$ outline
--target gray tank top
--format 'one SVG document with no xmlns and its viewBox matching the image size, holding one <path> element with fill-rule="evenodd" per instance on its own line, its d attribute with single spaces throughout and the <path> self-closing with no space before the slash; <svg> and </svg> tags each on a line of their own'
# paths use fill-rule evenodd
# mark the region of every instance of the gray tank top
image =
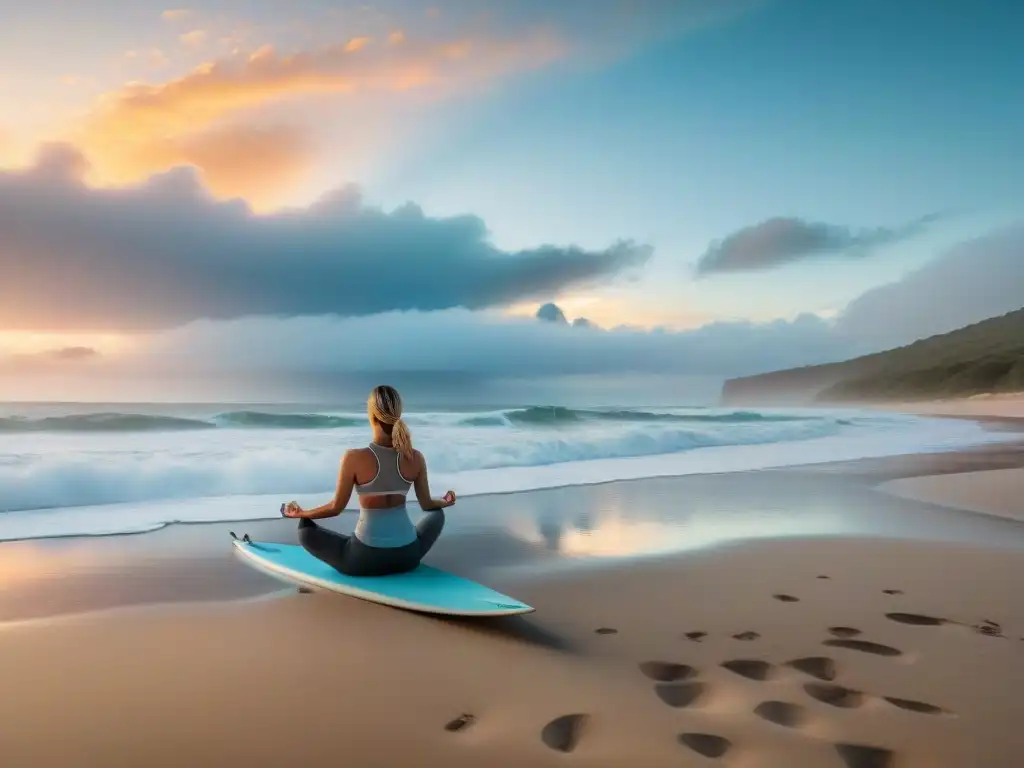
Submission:
<svg viewBox="0 0 1024 768">
<path fill-rule="evenodd" d="M 369 546 L 389 548 L 403 547 L 417 540 L 416 530 L 411 521 L 405 503 L 399 506 L 385 509 L 368 509 L 362 506 L 355 530 L 356 539 Z M 354 486 L 358 497 L 388 495 L 406 496 L 412 483 L 403 476 L 400 469 L 398 452 L 392 448 L 370 442 L 369 447 L 377 460 L 378 470 L 374 478 L 365 484 Z"/>
</svg>

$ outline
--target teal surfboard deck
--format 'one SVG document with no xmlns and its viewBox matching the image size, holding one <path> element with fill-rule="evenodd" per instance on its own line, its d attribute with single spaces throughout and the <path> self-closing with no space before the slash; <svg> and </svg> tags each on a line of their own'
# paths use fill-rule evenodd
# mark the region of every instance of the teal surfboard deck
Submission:
<svg viewBox="0 0 1024 768">
<path fill-rule="evenodd" d="M 414 570 L 406 573 L 379 577 L 354 577 L 345 575 L 315 558 L 298 545 L 233 540 L 233 545 L 243 560 L 277 578 L 298 584 L 330 590 L 366 600 L 404 609 L 437 614 L 467 616 L 498 616 L 531 613 L 535 608 L 473 581 L 421 564 Z"/>
</svg>

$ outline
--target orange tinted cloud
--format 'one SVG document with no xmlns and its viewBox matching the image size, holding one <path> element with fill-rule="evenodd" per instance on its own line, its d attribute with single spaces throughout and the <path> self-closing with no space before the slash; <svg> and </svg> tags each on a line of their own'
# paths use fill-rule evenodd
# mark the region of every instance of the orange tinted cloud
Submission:
<svg viewBox="0 0 1024 768">
<path fill-rule="evenodd" d="M 21 168 L 31 163 L 34 146 L 32 141 L 23 136 L 16 133 L 13 129 L 0 125 L 0 168 Z"/>
<path fill-rule="evenodd" d="M 191 11 L 188 9 L 167 9 L 161 14 L 161 18 L 168 21 L 175 21 L 184 19 L 191 15 Z"/>
<path fill-rule="evenodd" d="M 345 44 L 344 49 L 345 52 L 353 52 L 358 51 L 365 47 L 370 41 L 370 37 L 354 37 Z"/>
<path fill-rule="evenodd" d="M 316 50 L 281 56 L 272 46 L 263 46 L 247 58 L 231 57 L 204 63 L 187 74 L 162 83 L 133 83 L 102 97 L 91 115 L 71 138 L 93 162 L 95 181 L 114 184 L 139 181 L 177 159 L 199 166 L 212 187 L 225 194 L 266 197 L 272 183 L 280 195 L 288 191 L 288 183 L 302 175 L 310 161 L 310 143 L 295 130 L 259 132 L 251 129 L 250 111 L 296 98 L 320 95 L 340 95 L 352 98 L 369 91 L 395 92 L 427 88 L 436 93 L 547 63 L 564 53 L 560 40 L 546 33 L 514 40 L 435 43 L 405 40 L 401 46 L 368 46 L 368 38 L 358 38 Z M 260 157 L 242 157 L 239 147 L 259 149 Z M 243 116 L 249 121 L 247 129 L 231 128 Z M 224 137 L 242 137 L 236 145 Z"/>
<path fill-rule="evenodd" d="M 283 195 L 306 179 L 315 162 L 315 146 L 307 131 L 295 126 L 263 126 L 232 125 L 181 137 L 154 141 L 139 148 L 135 154 L 122 156 L 117 175 L 132 176 L 166 170 L 183 165 L 191 165 L 199 169 L 206 187 L 216 196 L 222 198 L 243 197 L 257 210 L 268 209 L 278 203 Z"/>
<path fill-rule="evenodd" d="M 158 132 L 193 130 L 230 114 L 299 95 L 340 93 L 349 94 L 370 90 L 403 90 L 411 84 L 437 84 L 500 75 L 516 69 L 544 65 L 563 51 L 556 40 L 544 34 L 521 41 L 472 43 L 465 41 L 442 44 L 405 45 L 395 49 L 379 49 L 376 55 L 353 55 L 362 51 L 350 49 L 351 42 L 314 51 L 282 56 L 271 45 L 260 48 L 246 60 L 226 59 L 205 63 L 184 76 L 161 84 L 135 83 L 105 97 L 91 122 L 93 132 Z"/>
<path fill-rule="evenodd" d="M 195 29 L 183 34 L 179 38 L 180 42 L 186 46 L 192 48 L 198 48 L 207 40 L 207 32 L 203 29 Z"/>
</svg>

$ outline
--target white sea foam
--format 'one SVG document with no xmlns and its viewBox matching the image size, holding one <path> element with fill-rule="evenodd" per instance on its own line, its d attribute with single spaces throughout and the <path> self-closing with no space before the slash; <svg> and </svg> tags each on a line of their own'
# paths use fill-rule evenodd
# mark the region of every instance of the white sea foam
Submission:
<svg viewBox="0 0 1024 768">
<path fill-rule="evenodd" d="M 504 411 L 468 414 L 429 414 L 413 419 L 416 443 L 429 458 L 434 492 L 450 487 L 467 496 L 650 477 L 737 471 L 922 452 L 935 452 L 1012 439 L 1013 435 L 985 430 L 975 422 L 847 412 L 728 412 L 686 409 L 650 410 L 596 418 L 566 415 L 567 423 L 544 423 L 535 412 L 519 424 Z M 0 511 L 0 540 L 65 535 L 90 535 L 149 530 L 177 521 L 239 520 L 275 517 L 282 499 L 321 502 L 331 487 L 343 449 L 366 442 L 365 428 L 306 429 L 216 428 L 204 431 L 25 432 L 0 436 Z"/>
</svg>

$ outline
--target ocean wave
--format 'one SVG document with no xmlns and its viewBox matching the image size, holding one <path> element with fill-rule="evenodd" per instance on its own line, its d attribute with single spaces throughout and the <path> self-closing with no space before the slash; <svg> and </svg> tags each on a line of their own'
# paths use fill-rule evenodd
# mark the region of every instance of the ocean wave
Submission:
<svg viewBox="0 0 1024 768">
<path fill-rule="evenodd" d="M 96 535 L 151 530 L 176 522 L 246 520 L 277 517 L 280 500 L 292 497 L 307 505 L 321 503 L 336 469 L 339 446 L 327 433 L 291 433 L 275 443 L 252 441 L 251 436 L 265 433 L 231 433 L 224 431 L 203 438 L 202 446 L 190 450 L 140 450 L 138 444 L 92 454 L 40 452 L 33 458 L 0 454 L 0 540 L 76 535 Z M 522 463 L 531 454 L 507 443 L 486 448 L 478 442 L 439 439 L 424 448 L 430 457 L 434 489 L 456 488 L 462 497 L 645 478 L 744 471 L 913 453 L 937 452 L 1016 439 L 1012 433 L 987 430 L 972 421 L 921 419 L 894 421 L 881 417 L 822 436 L 799 439 L 791 431 L 780 441 L 768 442 L 762 429 L 761 443 L 712 445 L 705 448 L 653 455 L 571 461 L 556 464 L 499 466 L 503 451 Z M 442 470 L 486 453 L 494 468 Z M 186 433 L 160 437 L 160 443 L 188 443 L 191 437 Z M 608 446 L 574 446 L 579 453 L 608 453 Z M 562 436 L 549 434 L 545 444 L 550 449 Z M 508 431 L 474 430 L 480 434 L 511 435 Z M 46 435 L 42 442 L 52 443 L 60 439 Z M 308 444 L 318 435 L 324 439 L 317 445 Z"/>
<path fill-rule="evenodd" d="M 86 413 L 33 418 L 23 415 L 0 417 L 0 433 L 56 432 L 164 432 L 217 429 L 260 429 L 319 430 L 358 427 L 366 424 L 366 416 L 358 413 L 285 413 L 254 410 L 239 410 L 220 413 L 208 418 L 112 412 Z M 705 423 L 714 424 L 781 423 L 807 421 L 807 416 L 762 413 L 754 411 L 731 411 L 719 413 L 705 413 L 698 411 L 677 412 L 639 409 L 577 409 L 558 406 L 530 406 L 479 413 L 411 413 L 406 418 L 411 425 L 441 425 L 475 427 L 564 427 L 600 423 Z"/>
<path fill-rule="evenodd" d="M 337 469 L 337 461 L 345 449 L 366 441 L 365 430 L 277 432 L 220 430 L 198 442 L 186 433 L 142 436 L 122 435 L 114 442 L 76 444 L 54 435 L 39 435 L 17 453 L 0 454 L 0 510 L 20 510 L 178 498 L 327 491 Z M 806 419 L 789 423 L 702 424 L 686 425 L 677 423 L 604 425 L 571 431 L 478 429 L 462 426 L 421 429 L 415 435 L 416 444 L 429 458 L 432 474 L 547 465 L 686 452 L 712 447 L 765 444 L 805 440 L 838 434 L 844 428 L 831 419 Z"/>
<path fill-rule="evenodd" d="M 365 425 L 367 421 L 365 417 L 345 416 L 309 413 L 271 413 L 256 411 L 236 411 L 216 415 L 212 420 L 217 426 L 241 428 L 251 427 L 257 428 L 296 429 L 332 429 Z"/>
<path fill-rule="evenodd" d="M 592 422 L 682 422 L 731 424 L 735 423 L 808 421 L 808 416 L 763 413 L 752 411 L 732 411 L 724 413 L 706 413 L 659 411 L 636 409 L 578 409 L 556 406 L 533 406 L 525 408 L 504 411 L 504 417 L 509 423 L 534 426 L 574 424 Z"/>
<path fill-rule="evenodd" d="M 216 424 L 192 418 L 123 413 L 90 413 L 36 418 L 18 416 L 0 417 L 0 433 L 57 432 L 114 432 L 175 431 L 216 428 Z"/>
</svg>

